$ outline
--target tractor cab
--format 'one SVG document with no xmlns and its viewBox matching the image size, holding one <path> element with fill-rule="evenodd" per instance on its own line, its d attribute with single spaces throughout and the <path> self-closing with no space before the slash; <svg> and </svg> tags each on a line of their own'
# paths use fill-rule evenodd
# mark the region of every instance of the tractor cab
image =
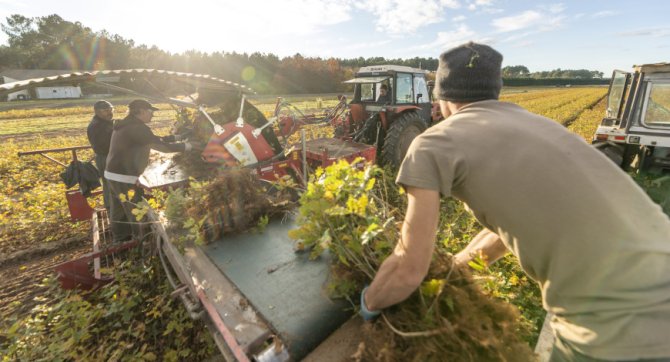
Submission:
<svg viewBox="0 0 670 362">
<path fill-rule="evenodd" d="M 426 77 L 428 71 L 404 66 L 388 65 L 362 67 L 356 74 L 354 78 L 343 83 L 354 84 L 354 96 L 350 105 L 362 104 L 364 109 L 378 110 L 377 106 L 395 106 L 400 107 L 413 106 L 418 108 L 424 119 L 430 119 L 431 111 L 431 98 Z M 382 88 L 386 89 L 387 97 L 381 96 Z"/>
<path fill-rule="evenodd" d="M 645 172 L 658 173 L 670 172 L 670 63 L 657 63 L 635 66 L 632 72 L 614 70 L 608 93 L 606 113 L 593 138 L 593 144 L 624 169 L 634 169 Z"/>
<path fill-rule="evenodd" d="M 426 70 L 396 65 L 365 66 L 356 73 L 354 78 L 343 83 L 354 84 L 353 98 L 349 105 L 350 112 L 348 119 L 335 127 L 338 136 L 377 146 L 381 161 L 395 167 L 399 166 L 412 140 L 435 122 L 442 118 L 436 111 L 437 107 L 433 107 Z"/>
</svg>

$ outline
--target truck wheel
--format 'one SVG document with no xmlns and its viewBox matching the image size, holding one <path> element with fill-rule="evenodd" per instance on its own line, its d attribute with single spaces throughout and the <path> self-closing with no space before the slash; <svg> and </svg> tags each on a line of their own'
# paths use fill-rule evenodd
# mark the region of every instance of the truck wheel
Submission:
<svg viewBox="0 0 670 362">
<path fill-rule="evenodd" d="M 381 158 L 383 163 L 391 165 L 394 169 L 398 169 L 405 156 L 412 141 L 426 129 L 426 124 L 420 117 L 417 112 L 406 112 L 393 121 L 386 134 L 382 148 Z"/>
<path fill-rule="evenodd" d="M 622 162 L 621 166 L 624 171 L 637 171 L 640 167 L 639 159 L 639 155 L 642 151 L 640 145 L 627 144 L 622 155 Z"/>
<path fill-rule="evenodd" d="M 623 146 L 620 146 L 612 143 L 606 142 L 600 142 L 592 144 L 595 147 L 611 160 L 618 166 L 621 167 L 623 163 L 624 150 Z"/>
</svg>

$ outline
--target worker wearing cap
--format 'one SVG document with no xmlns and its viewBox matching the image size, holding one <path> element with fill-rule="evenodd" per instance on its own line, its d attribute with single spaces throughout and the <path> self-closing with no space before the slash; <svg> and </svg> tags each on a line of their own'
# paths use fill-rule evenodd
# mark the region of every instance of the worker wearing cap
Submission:
<svg viewBox="0 0 670 362">
<path fill-rule="evenodd" d="M 454 260 L 460 266 L 479 254 L 490 264 L 509 251 L 516 256 L 525 272 L 540 284 L 544 308 L 555 316 L 550 321 L 556 336 L 551 361 L 670 360 L 670 220 L 636 183 L 605 156 L 555 121 L 531 113 L 516 105 L 497 101 L 502 84 L 501 73 L 502 55 L 487 45 L 468 43 L 441 54 L 436 77 L 436 92 L 445 120 L 429 129 L 413 141 L 400 168 L 396 181 L 407 190 L 408 206 L 399 241 L 392 255 L 383 262 L 371 284 L 361 293 L 361 314 L 367 319 L 373 319 L 382 309 L 405 300 L 420 284 L 427 273 L 433 251 L 440 211 L 440 197 L 453 197 L 464 202 L 484 228 Z"/>
<path fill-rule="evenodd" d="M 109 152 L 110 143 L 113 129 L 113 121 L 114 109 L 111 103 L 105 100 L 101 100 L 94 103 L 94 115 L 87 128 L 87 133 L 88 139 L 95 153 L 95 164 L 102 179 L 101 186 L 102 184 L 104 207 L 110 211 L 109 188 L 103 176 L 105 171 L 106 159 Z"/>
<path fill-rule="evenodd" d="M 139 177 L 148 165 L 150 149 L 154 149 L 161 152 L 182 152 L 191 150 L 192 146 L 190 143 L 172 143 L 181 140 L 179 136 L 160 137 L 155 135 L 147 125 L 151 121 L 154 112 L 158 109 L 145 100 L 140 99 L 131 101 L 128 107 L 128 115 L 124 119 L 116 121 L 114 125 L 104 176 L 110 186 L 111 194 L 111 227 L 114 243 L 128 240 L 132 237 L 140 241 L 143 234 L 141 223 L 136 222 L 132 211 L 135 205 L 142 200 L 143 190 L 139 184 Z M 120 195 L 128 195 L 128 190 L 135 190 L 132 198 L 122 200 Z"/>
</svg>

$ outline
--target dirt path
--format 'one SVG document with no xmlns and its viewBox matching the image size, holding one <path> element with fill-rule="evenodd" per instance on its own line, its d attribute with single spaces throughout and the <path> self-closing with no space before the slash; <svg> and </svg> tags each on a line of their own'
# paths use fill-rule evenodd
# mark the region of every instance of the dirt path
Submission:
<svg viewBox="0 0 670 362">
<path fill-rule="evenodd" d="M 34 256 L 27 260 L 7 263 L 0 268 L 0 320 L 11 322 L 16 316 L 23 317 L 38 303 L 33 299 L 41 294 L 47 289 L 41 284 L 43 279 L 53 274 L 53 266 L 81 255 L 90 251 L 91 247 L 89 240 L 76 243 L 66 244 L 63 248 L 54 250 L 48 253 Z"/>
</svg>

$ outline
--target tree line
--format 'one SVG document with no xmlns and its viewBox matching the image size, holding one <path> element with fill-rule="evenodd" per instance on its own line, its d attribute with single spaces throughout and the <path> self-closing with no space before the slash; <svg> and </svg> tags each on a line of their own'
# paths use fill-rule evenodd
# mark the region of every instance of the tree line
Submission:
<svg viewBox="0 0 670 362">
<path fill-rule="evenodd" d="M 7 17 L 1 29 L 8 37 L 8 45 L 0 45 L 0 65 L 5 68 L 32 69 L 55 69 L 67 71 L 140 68 L 173 70 L 181 72 L 202 73 L 250 86 L 259 93 L 270 94 L 322 93 L 347 91 L 343 81 L 352 77 L 358 68 L 369 65 L 392 64 L 402 65 L 434 71 L 439 63 L 436 58 L 389 59 L 382 57 L 344 59 L 336 58 L 305 57 L 300 54 L 281 58 L 271 53 L 203 52 L 193 50 L 180 53 L 171 53 L 154 46 L 149 47 L 105 30 L 95 31 L 79 22 L 68 21 L 55 14 L 41 17 L 27 17 L 15 14 Z M 510 78 L 529 77 L 547 78 L 556 77 L 598 77 L 598 73 L 584 70 L 574 71 L 565 70 L 531 73 L 523 65 L 503 68 L 503 75 Z"/>
<path fill-rule="evenodd" d="M 528 68 L 522 65 L 515 66 L 507 66 L 502 68 L 502 74 L 504 78 L 518 78 L 541 79 L 599 79 L 603 78 L 604 73 L 599 71 L 593 71 L 585 69 L 572 70 L 568 69 L 563 70 L 559 68 L 551 71 L 540 71 L 531 73 Z"/>
</svg>

